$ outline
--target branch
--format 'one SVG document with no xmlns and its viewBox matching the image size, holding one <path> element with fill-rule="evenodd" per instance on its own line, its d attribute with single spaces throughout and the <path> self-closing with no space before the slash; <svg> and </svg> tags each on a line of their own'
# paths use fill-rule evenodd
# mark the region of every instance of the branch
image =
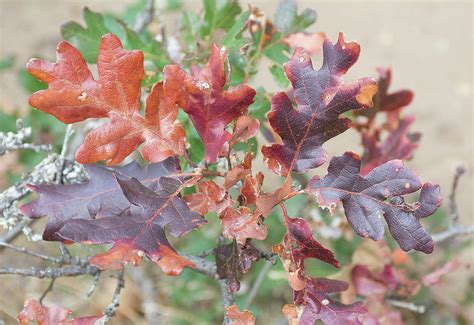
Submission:
<svg viewBox="0 0 474 325">
<path fill-rule="evenodd" d="M 95 275 L 101 272 L 98 268 L 89 265 L 83 266 L 79 266 L 76 265 L 63 268 L 50 268 L 40 269 L 33 267 L 28 269 L 24 269 L 11 267 L 0 267 L 0 274 L 5 274 L 18 275 L 30 277 L 36 277 L 41 279 L 46 278 L 52 279 L 62 277 L 71 277 L 83 275 Z"/>
<path fill-rule="evenodd" d="M 49 144 L 39 144 L 25 143 L 25 140 L 31 136 L 31 127 L 27 127 L 25 128 L 21 119 L 18 119 L 16 123 L 17 131 L 16 133 L 10 132 L 5 133 L 0 131 L 0 155 L 3 155 L 11 151 L 25 149 L 30 149 L 36 152 L 42 152 L 40 151 L 51 152 L 53 147 Z"/>
<path fill-rule="evenodd" d="M 137 15 L 136 21 L 134 26 L 133 29 L 136 33 L 141 33 L 145 27 L 151 23 L 153 19 L 154 13 L 154 0 L 147 0 L 145 4 L 145 6 L 144 11 Z"/>
<path fill-rule="evenodd" d="M 263 267 L 260 271 L 253 285 L 245 302 L 243 306 L 243 310 L 247 310 L 250 306 L 255 298 L 258 291 L 266 276 L 274 264 L 268 261 Z"/>
<path fill-rule="evenodd" d="M 466 227 L 459 223 L 460 216 L 458 210 L 456 199 L 458 185 L 461 177 L 465 172 L 465 168 L 459 165 L 456 170 L 449 199 L 449 210 L 452 217 L 452 225 L 446 230 L 436 234 L 431 235 L 435 243 L 440 243 L 454 238 L 460 236 L 465 235 L 469 235 L 474 233 L 474 224 Z"/>
<path fill-rule="evenodd" d="M 123 269 L 117 272 L 117 285 L 113 295 L 111 303 L 107 306 L 104 312 L 104 323 L 110 320 L 110 318 L 114 316 L 117 308 L 119 306 L 119 302 L 121 291 L 125 286 L 124 275 L 124 269 Z"/>
<path fill-rule="evenodd" d="M 215 279 L 219 278 L 217 276 L 216 267 L 215 263 L 207 260 L 201 257 L 197 256 L 180 253 L 180 255 L 181 255 L 190 261 L 195 265 L 194 270 L 211 278 Z"/>
</svg>

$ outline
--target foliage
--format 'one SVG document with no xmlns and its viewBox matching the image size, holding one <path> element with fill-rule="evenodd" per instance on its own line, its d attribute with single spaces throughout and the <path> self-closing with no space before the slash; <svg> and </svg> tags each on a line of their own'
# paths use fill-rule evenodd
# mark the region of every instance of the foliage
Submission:
<svg viewBox="0 0 474 325">
<path fill-rule="evenodd" d="M 401 112 L 412 100 L 413 94 L 407 90 L 387 94 L 392 71 L 379 68 L 379 81 L 369 77 L 346 83 L 342 77 L 360 56 L 359 43 L 345 41 L 342 32 L 334 43 L 322 33 L 309 33 L 306 28 L 316 21 L 316 13 L 308 8 L 299 14 L 294 0 L 280 1 L 273 22 L 257 8 L 250 6 L 246 12 L 234 0 L 204 0 L 204 13 L 182 12 L 178 37 L 157 33 L 154 28 L 133 29 L 137 20 L 127 16 L 122 19 L 84 9 L 85 27 L 73 21 L 62 26 L 61 32 L 66 41 L 58 43 L 56 63 L 33 58 L 27 65 L 28 72 L 42 83 L 25 77 L 25 88 L 33 92 L 28 103 L 37 110 L 52 115 L 65 124 L 97 120 L 75 153 L 75 161 L 83 165 L 89 180 L 76 184 L 51 184 L 29 185 L 39 198 L 21 206 L 21 211 L 31 219 L 48 216 L 42 239 L 67 244 L 113 244 L 107 251 L 91 256 L 86 264 L 99 270 L 124 270 L 125 265 L 138 266 L 144 258 L 155 262 L 166 275 L 180 275 L 185 282 L 192 269 L 219 281 L 225 309 L 222 314 L 227 324 L 254 324 L 255 318 L 243 303 L 239 297 L 234 301 L 245 275 L 264 268 L 259 260 L 275 263 L 276 255 L 281 261 L 275 272 L 286 275 L 289 288 L 279 280 L 274 283 L 284 292 L 293 293 L 293 301 L 283 306 L 283 314 L 291 324 L 313 324 L 317 319 L 329 324 L 359 324 L 371 321 L 402 320 L 385 302 L 387 293 L 403 297 L 408 277 L 391 261 L 385 261 L 383 272 L 354 261 L 362 239 L 347 239 L 349 224 L 357 234 L 383 243 L 385 218 L 389 231 L 402 250 L 385 246 L 379 250 L 397 251 L 401 256 L 412 249 L 430 254 L 434 247 L 433 239 L 419 220 L 434 214 L 441 204 L 440 187 L 422 179 L 400 161 L 412 158 L 421 136 L 408 132 L 415 119 Z M 304 173 L 320 167 L 328 160 L 322 144 L 351 128 L 360 132 L 363 149 L 361 157 L 352 151 L 331 159 L 325 176 L 308 179 Z M 66 321 L 70 311 L 57 307 L 48 308 L 31 299 L 18 317 L 21 323 L 33 320 L 47 324 L 58 322 L 91 323 L 109 315 Z M 262 57 L 270 58 L 269 71 L 279 86 L 292 88 L 273 94 L 249 85 Z M 322 50 L 324 59 L 322 67 L 315 71 L 310 57 Z M 332 279 L 340 266 L 350 268 L 343 281 Z M 280 177 L 280 185 L 270 184 L 264 167 Z M 411 204 L 405 196 L 419 191 L 419 201 Z M 328 241 L 323 228 L 340 235 Z M 97 64 L 98 77 L 94 78 L 88 64 Z M 259 279 L 262 292 L 273 285 Z M 181 288 L 170 295 L 187 294 L 189 288 Z M 378 127 L 376 117 L 385 116 L 386 122 Z M 168 8 L 176 8 L 180 3 L 172 1 Z M 335 301 L 334 295 L 340 295 L 342 302 Z"/>
</svg>

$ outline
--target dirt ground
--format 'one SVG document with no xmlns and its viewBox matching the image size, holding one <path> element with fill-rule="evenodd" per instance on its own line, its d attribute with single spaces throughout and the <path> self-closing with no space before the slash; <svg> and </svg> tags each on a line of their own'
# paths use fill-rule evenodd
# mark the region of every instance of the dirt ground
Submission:
<svg viewBox="0 0 474 325">
<path fill-rule="evenodd" d="M 474 166 L 473 125 L 473 15 L 474 7 L 472 2 L 453 2 L 357 1 L 351 2 L 329 1 L 298 1 L 300 8 L 314 8 L 318 13 L 318 21 L 311 29 L 315 31 L 323 31 L 332 39 L 336 39 L 338 31 L 344 31 L 346 39 L 360 42 L 362 50 L 360 58 L 347 76 L 347 80 L 368 76 L 376 76 L 375 67 L 390 66 L 393 70 L 393 82 L 392 89 L 409 88 L 415 92 L 415 100 L 407 110 L 415 115 L 417 120 L 413 128 L 423 134 L 422 143 L 414 158 L 409 165 L 420 172 L 422 178 L 441 185 L 446 203 L 455 169 L 460 164 L 466 166 L 467 174 L 460 182 L 459 203 L 462 223 L 474 224 L 473 176 Z M 39 55 L 53 59 L 56 45 L 61 38 L 59 31 L 60 25 L 70 20 L 82 21 L 81 10 L 85 5 L 96 11 L 108 11 L 121 12 L 130 1 L 117 0 L 71 1 L 49 0 L 0 0 L 0 59 L 13 53 L 16 57 L 16 66 L 23 66 L 31 56 Z M 15 75 L 9 73 L 0 75 L 0 102 L 4 103 L 4 109 L 9 110 L 26 107 L 27 99 L 17 83 Z M 355 133 L 347 132 L 335 140 L 331 140 L 325 147 L 331 155 L 338 155 L 349 149 L 360 151 Z M 272 14 L 277 1 L 249 1 L 268 13 Z M 200 1 L 186 1 L 188 7 L 200 7 Z M 272 81 L 261 79 L 254 83 L 269 86 Z M 474 262 L 473 249 L 464 258 Z M 321 59 L 317 58 L 314 65 L 320 65 Z"/>
</svg>

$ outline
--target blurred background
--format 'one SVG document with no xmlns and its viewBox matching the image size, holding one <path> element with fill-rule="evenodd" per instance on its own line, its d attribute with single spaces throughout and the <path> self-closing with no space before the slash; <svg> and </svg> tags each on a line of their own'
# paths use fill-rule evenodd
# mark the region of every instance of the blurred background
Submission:
<svg viewBox="0 0 474 325">
<path fill-rule="evenodd" d="M 407 87 L 415 92 L 415 99 L 406 111 L 415 115 L 417 119 L 412 129 L 423 134 L 421 145 L 408 165 L 419 171 L 422 178 L 440 184 L 445 198 L 449 192 L 456 167 L 463 164 L 467 174 L 460 180 L 458 198 L 461 223 L 474 224 L 473 176 L 474 162 L 473 131 L 473 2 L 451 1 L 428 2 L 420 1 L 298 1 L 298 9 L 311 8 L 318 12 L 318 20 L 309 30 L 325 32 L 330 39 L 336 40 L 338 32 L 344 32 L 346 39 L 359 41 L 362 49 L 360 59 L 348 73 L 346 80 L 369 76 L 377 77 L 375 68 L 380 67 L 391 67 L 393 71 L 392 91 Z M 94 11 L 112 13 L 119 16 L 131 15 L 138 1 L 108 0 L 91 1 L 27 0 L 0 0 L 0 131 L 14 130 L 16 118 L 21 117 L 34 128 L 36 142 L 61 144 L 64 126 L 53 118 L 32 110 L 27 104 L 28 97 L 37 86 L 32 78 L 27 76 L 24 66 L 31 57 L 40 57 L 54 61 L 56 44 L 61 40 L 60 26 L 69 20 L 83 22 L 82 9 L 86 6 Z M 178 278 L 166 277 L 156 268 L 145 263 L 145 267 L 130 272 L 117 317 L 111 324 L 144 324 L 142 294 L 152 286 L 157 292 L 152 297 L 157 301 L 158 311 L 169 324 L 202 324 L 217 323 L 221 314 L 218 290 L 205 277 L 186 271 Z M 432 295 L 449 297 L 451 304 L 446 303 L 434 316 L 409 316 L 409 323 L 442 324 L 457 323 L 456 312 L 474 319 L 473 305 L 468 303 L 472 297 L 474 272 L 468 268 L 460 268 L 447 276 L 441 286 L 430 288 Z M 56 303 L 85 315 L 98 314 L 109 303 L 115 284 L 114 279 L 106 279 L 107 274 L 90 300 L 85 297 L 93 279 L 88 278 L 60 279 L 56 282 L 54 291 L 47 296 L 45 303 Z M 292 299 L 283 269 L 279 265 L 270 271 L 251 308 L 259 324 L 282 322 L 281 306 Z M 40 296 L 48 284 L 48 280 L 26 279 L 3 276 L 0 283 L 0 318 L 8 324 L 14 323 L 25 298 Z M 0 190 L 4 189 L 43 158 L 38 154 L 13 152 L 0 157 Z M 360 137 L 351 130 L 324 145 L 330 156 L 342 154 L 346 150 L 360 151 Z M 178 244 L 196 253 L 212 246 L 215 235 L 210 229 L 208 233 L 192 235 Z M 160 14 L 168 26 L 168 31 L 172 34 L 182 10 L 201 11 L 201 1 L 182 1 L 182 8 Z M 5 250 L 0 257 L 0 265 L 30 266 L 31 259 Z M 279 89 L 265 68 L 252 80 L 252 86 L 264 86 L 270 92 Z M 272 18 L 278 1 L 248 1 Z M 275 220 L 274 232 L 271 227 L 268 245 L 278 244 L 285 230 Z M 472 242 L 468 242 L 471 248 L 462 250 L 460 259 L 469 264 L 474 261 Z M 242 293 L 247 291 L 263 262 L 259 262 L 258 266 L 242 284 Z M 432 221 L 434 229 L 446 224 L 446 204 L 443 211 Z M 428 264 L 440 257 L 435 254 L 422 260 Z M 316 68 L 321 64 L 321 56 L 316 56 L 313 62 Z M 318 274 L 333 274 L 335 270 L 316 270 Z M 166 1 L 158 0 L 158 8 L 166 8 Z M 295 217 L 298 210 L 297 203 L 290 213 Z M 326 169 L 324 165 L 316 172 L 323 175 Z M 43 243 L 37 243 L 46 250 L 53 249 Z M 240 1 L 241 6 L 245 9 L 247 1 Z M 269 64 L 264 59 L 261 67 Z"/>
</svg>

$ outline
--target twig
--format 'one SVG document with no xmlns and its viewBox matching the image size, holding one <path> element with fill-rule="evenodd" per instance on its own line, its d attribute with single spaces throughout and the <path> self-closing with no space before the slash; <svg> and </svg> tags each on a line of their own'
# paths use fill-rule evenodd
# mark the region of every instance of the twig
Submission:
<svg viewBox="0 0 474 325">
<path fill-rule="evenodd" d="M 409 302 L 407 302 L 391 299 L 386 299 L 385 302 L 391 305 L 405 309 L 421 314 L 422 314 L 426 311 L 426 307 L 422 305 L 417 305 L 413 303 Z"/>
<path fill-rule="evenodd" d="M 16 122 L 17 131 L 16 133 L 10 132 L 5 133 L 0 131 L 0 155 L 4 154 L 11 151 L 25 149 L 30 149 L 36 152 L 42 152 L 40 151 L 51 152 L 53 147 L 49 144 L 39 144 L 25 143 L 25 140 L 31 136 L 31 127 L 24 127 L 22 120 L 18 119 Z"/>
<path fill-rule="evenodd" d="M 458 166 L 455 174 L 449 199 L 449 206 L 450 212 L 452 216 L 454 226 L 458 225 L 459 221 L 459 215 L 456 200 L 457 189 L 460 177 L 465 173 L 465 168 L 462 166 Z"/>
<path fill-rule="evenodd" d="M 230 320 L 227 316 L 225 312 L 225 308 L 231 306 L 235 303 L 234 295 L 230 292 L 228 290 L 228 283 L 227 279 L 220 279 L 222 280 L 218 280 L 219 287 L 221 294 L 222 303 L 224 308 L 224 316 L 223 325 L 228 325 L 230 324 Z"/>
<path fill-rule="evenodd" d="M 48 286 L 39 299 L 39 302 L 41 305 L 43 301 L 47 295 L 47 294 L 53 290 L 54 284 L 56 280 L 56 278 L 53 278 L 50 282 Z"/>
<path fill-rule="evenodd" d="M 432 238 L 435 243 L 439 243 L 455 238 L 455 237 L 467 235 L 474 234 L 474 225 L 471 225 L 466 227 L 460 226 L 452 226 L 446 230 L 436 234 L 432 234 Z"/>
<path fill-rule="evenodd" d="M 215 263 L 207 260 L 201 257 L 197 256 L 180 253 L 180 255 L 181 255 L 190 261 L 195 264 L 194 270 L 211 278 L 215 279 L 219 278 L 217 276 L 216 267 Z"/>
<path fill-rule="evenodd" d="M 95 276 L 95 277 L 91 286 L 91 287 L 87 293 L 87 297 L 90 297 L 93 293 L 95 290 L 100 279 L 100 277 L 101 273 L 97 273 Z"/>
<path fill-rule="evenodd" d="M 270 270 L 273 265 L 275 265 L 270 262 L 266 262 L 262 269 L 260 271 L 254 283 L 243 306 L 244 310 L 248 309 L 252 303 L 258 291 L 266 276 Z"/>
<path fill-rule="evenodd" d="M 136 19 L 135 26 L 134 24 L 133 30 L 138 33 L 141 33 L 146 26 L 152 22 L 154 13 L 154 0 L 147 0 L 145 4 L 145 6 L 144 11 L 139 14 Z"/>
<path fill-rule="evenodd" d="M 436 234 L 431 235 L 435 243 L 440 243 L 454 238 L 458 236 L 465 235 L 474 234 L 474 224 L 466 227 L 460 224 L 459 220 L 460 218 L 459 214 L 456 200 L 457 190 L 460 178 L 465 172 L 465 168 L 459 165 L 456 170 L 449 199 L 449 207 L 450 213 L 452 217 L 452 225 L 446 230 Z"/>
<path fill-rule="evenodd" d="M 34 220 L 30 220 L 24 219 L 22 221 L 17 224 L 10 230 L 7 233 L 0 237 L 0 243 L 9 243 L 15 239 L 22 231 L 25 226 L 29 226 Z M 0 247 L 0 252 L 1 250 L 4 247 Z"/>
<path fill-rule="evenodd" d="M 62 258 L 58 258 L 51 256 L 31 251 L 23 247 L 18 247 L 5 242 L 0 242 L 0 246 L 3 247 L 9 248 L 13 250 L 27 254 L 41 259 L 50 261 L 59 264 L 63 263 L 63 262 Z"/>
<path fill-rule="evenodd" d="M 114 292 L 111 303 L 108 305 L 104 311 L 104 322 L 106 322 L 110 320 L 110 318 L 114 316 L 117 308 L 119 306 L 119 302 L 121 290 L 125 287 L 124 274 L 124 269 L 123 269 L 117 272 L 117 285 Z"/>
<path fill-rule="evenodd" d="M 11 267 L 0 267 L 0 274 L 6 274 L 17 275 L 41 278 L 39 279 L 48 278 L 71 277 L 83 275 L 95 275 L 101 271 L 97 268 L 89 265 L 85 266 L 79 266 L 76 265 L 63 268 L 50 268 L 40 269 L 33 267 L 28 269 L 24 269 Z"/>
</svg>

